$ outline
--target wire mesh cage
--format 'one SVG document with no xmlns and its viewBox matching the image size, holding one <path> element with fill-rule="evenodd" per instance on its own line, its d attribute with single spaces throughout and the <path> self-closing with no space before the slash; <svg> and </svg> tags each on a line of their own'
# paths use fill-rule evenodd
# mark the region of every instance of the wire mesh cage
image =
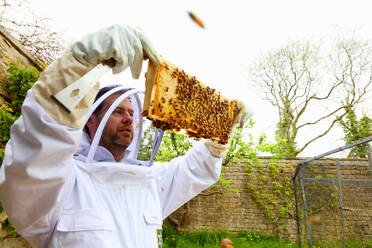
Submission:
<svg viewBox="0 0 372 248">
<path fill-rule="evenodd" d="M 296 205 L 297 229 L 298 235 L 297 235 L 299 247 L 323 247 L 326 242 L 328 248 L 330 243 L 333 247 L 358 247 L 352 245 L 353 242 L 367 240 L 372 244 L 372 164 L 371 159 L 367 160 L 329 159 L 320 159 L 326 156 L 362 144 L 372 141 L 372 136 L 351 144 L 347 145 L 298 163 L 293 181 Z"/>
</svg>

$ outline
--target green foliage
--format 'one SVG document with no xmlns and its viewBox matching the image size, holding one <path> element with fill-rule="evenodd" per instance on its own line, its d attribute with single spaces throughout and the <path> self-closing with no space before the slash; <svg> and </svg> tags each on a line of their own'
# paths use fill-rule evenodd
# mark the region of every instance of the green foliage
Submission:
<svg viewBox="0 0 372 248">
<path fill-rule="evenodd" d="M 239 129 L 234 139 L 241 139 L 236 143 L 240 144 L 236 148 L 231 150 L 229 155 L 233 157 L 229 160 L 232 161 L 244 158 L 248 180 L 247 186 L 249 195 L 255 202 L 257 207 L 262 210 L 264 214 L 272 223 L 278 233 L 283 231 L 285 223 L 281 220 L 291 217 L 293 211 L 294 201 L 291 182 L 285 172 L 284 168 L 280 167 L 278 163 L 286 156 L 286 151 L 282 149 L 286 141 L 277 136 L 275 138 L 275 142 L 269 142 L 265 134 L 263 134 L 258 138 L 258 142 L 253 142 L 253 137 L 249 134 L 249 141 L 242 140 Z M 270 160 L 267 166 L 263 165 L 259 156 L 264 154 L 270 156 Z M 248 126 L 248 128 L 252 128 L 255 122 L 251 121 Z M 234 151 L 236 151 L 238 156 L 234 157 Z"/>
<path fill-rule="evenodd" d="M 247 134 L 249 139 L 248 141 L 245 140 L 245 136 L 244 135 L 243 130 L 246 130 L 253 127 L 254 126 L 254 122 L 251 118 L 246 126 L 247 129 L 237 128 L 236 129 L 234 135 L 231 140 L 230 146 L 225 156 L 222 164 L 225 166 L 229 164 L 234 162 L 239 161 L 248 156 L 252 155 L 251 153 L 254 145 L 252 141 L 253 138 L 251 134 Z"/>
<path fill-rule="evenodd" d="M 192 139 L 183 134 L 179 133 L 175 133 L 170 131 L 165 131 L 163 138 L 156 157 L 156 161 L 162 162 L 169 161 L 174 158 L 184 155 L 192 146 Z M 150 158 L 153 147 L 155 128 L 153 125 L 149 124 L 145 130 L 143 138 L 140 146 L 138 155 L 138 159 L 143 160 L 149 160 Z"/>
<path fill-rule="evenodd" d="M 15 229 L 9 218 L 8 218 L 2 223 L 2 227 L 4 228 L 14 236 L 18 236 L 18 234 Z"/>
<path fill-rule="evenodd" d="M 5 146 L 6 142 L 10 139 L 9 134 L 10 136 L 10 130 L 11 126 L 16 119 L 17 118 L 15 114 L 14 113 L 13 109 L 4 105 L 3 105 L 1 106 L 0 107 L 0 127 L 1 125 L 0 134 L 0 138 L 2 146 L 2 147 Z"/>
<path fill-rule="evenodd" d="M 295 248 L 299 247 L 298 244 L 288 239 L 279 239 L 272 235 L 267 235 L 261 234 L 251 231 L 239 231 L 238 233 L 234 233 L 223 230 L 213 231 L 205 231 L 205 230 L 190 232 L 176 232 L 174 226 L 163 226 L 163 248 L 215 248 L 219 247 L 220 241 L 224 238 L 229 238 L 233 243 L 235 248 Z M 350 239 L 346 241 L 346 247 L 353 248 L 372 248 L 372 240 L 356 240 Z M 313 241 L 313 248 L 331 248 L 342 247 L 342 241 Z M 301 247 L 309 247 L 304 242 Z"/>
<path fill-rule="evenodd" d="M 287 151 L 283 148 L 287 141 L 276 136 L 274 142 L 269 142 L 265 134 L 263 134 L 258 138 L 258 142 L 254 142 L 254 138 L 249 131 L 255 124 L 253 120 L 250 120 L 244 129 L 237 128 L 233 137 L 228 151 L 223 161 L 223 166 L 236 162 L 244 162 L 246 166 L 246 174 L 248 178 L 247 186 L 250 197 L 254 200 L 258 208 L 260 208 L 268 219 L 271 220 L 278 233 L 284 229 L 284 224 L 282 220 L 290 217 L 293 211 L 294 202 L 292 186 L 290 179 L 286 175 L 284 169 L 277 164 L 287 155 Z M 261 162 L 260 155 L 269 155 L 271 160 L 266 168 Z M 219 183 L 223 182 L 225 187 L 233 191 L 230 180 L 224 180 L 222 176 Z"/>
<path fill-rule="evenodd" d="M 354 110 L 349 108 L 348 114 L 345 116 L 346 120 L 340 120 L 340 124 L 343 130 L 344 134 L 344 141 L 348 144 L 354 142 L 372 135 L 372 119 L 365 115 L 364 115 L 358 120 Z M 370 144 L 366 143 L 351 148 L 348 157 L 363 158 L 367 158 L 367 149 L 370 148 Z"/>
<path fill-rule="evenodd" d="M 9 86 L 9 90 L 13 99 L 11 104 L 19 108 L 20 108 L 28 91 L 37 80 L 40 76 L 40 72 L 36 68 L 31 66 L 27 69 L 23 66 L 22 66 L 19 61 L 15 62 L 16 63 L 11 62 L 7 71 L 9 75 L 8 79 L 12 82 Z"/>
<path fill-rule="evenodd" d="M 154 138 L 155 128 L 153 125 L 148 125 L 148 127 L 144 130 L 143 137 L 141 141 L 141 142 L 138 153 L 138 157 L 136 157 L 140 160 L 145 161 L 150 160 L 153 147 Z"/>
<path fill-rule="evenodd" d="M 1 140 L 0 149 L 0 166 L 2 162 L 4 155 L 4 148 L 6 143 L 10 138 L 10 127 L 14 122 L 21 114 L 20 108 L 23 102 L 27 92 L 27 90 L 31 88 L 34 82 L 36 82 L 39 76 L 39 73 L 36 68 L 30 66 L 27 70 L 18 62 L 10 62 L 9 67 L 7 71 L 9 75 L 8 79 L 12 82 L 9 85 L 9 91 L 12 98 L 11 107 L 4 105 L 0 105 L 0 142 Z"/>
<path fill-rule="evenodd" d="M 179 232 L 178 234 L 172 226 L 163 226 L 163 238 L 164 248 L 195 248 L 199 247 L 208 248 L 214 248 L 219 247 L 221 240 L 227 237 L 232 241 L 235 247 L 245 248 L 252 247 L 265 247 L 269 248 L 284 247 L 298 247 L 295 243 L 288 240 L 280 240 L 274 236 L 268 235 L 264 235 L 260 234 L 250 231 L 241 231 L 238 233 L 234 233 L 223 230 L 213 231 L 214 232 L 204 230 L 192 232 Z"/>
<path fill-rule="evenodd" d="M 157 155 L 155 159 L 161 162 L 169 161 L 172 159 L 185 154 L 192 146 L 192 140 L 185 135 L 180 133 L 174 133 L 170 131 L 166 131 L 163 137 L 161 146 L 159 148 Z M 144 132 L 144 133 L 139 150 L 138 159 L 143 160 L 149 160 L 150 158 L 153 147 L 155 128 L 150 122 Z"/>
<path fill-rule="evenodd" d="M 294 118 L 291 108 L 291 104 L 287 99 L 283 99 L 283 109 L 280 114 L 280 119 L 277 125 L 276 135 L 277 137 L 281 137 L 280 142 L 280 150 L 284 157 L 296 157 L 299 152 L 295 140 L 296 135 L 295 134 L 296 130 L 293 126 Z"/>
<path fill-rule="evenodd" d="M 160 162 L 165 162 L 169 161 L 174 158 L 184 155 L 193 145 L 193 140 L 185 135 L 180 133 L 175 133 L 170 131 L 166 131 L 163 138 L 162 143 L 155 159 Z M 138 158 L 141 160 L 147 160 L 150 158 L 151 154 L 155 129 L 152 125 L 149 125 L 147 129 L 144 132 L 144 137 L 141 142 Z M 233 143 L 230 147 L 228 158 L 234 161 L 242 158 L 245 152 L 249 150 L 244 142 L 240 139 L 242 130 L 240 129 L 236 131 L 238 135 L 233 138 Z M 232 192 L 239 192 L 232 187 L 233 180 L 225 179 L 224 173 L 222 172 L 218 183 L 212 186 L 217 189 L 226 190 Z M 225 159 L 223 165 L 227 165 L 227 159 Z M 232 148 L 233 146 L 237 147 L 238 146 L 237 150 Z M 221 169 L 225 171 L 225 168 Z"/>
<path fill-rule="evenodd" d="M 164 134 L 161 146 L 160 147 L 157 156 L 156 155 L 156 160 L 162 162 L 169 161 L 174 158 L 184 155 L 192 146 L 192 139 L 183 134 L 179 133 L 175 133 L 170 131 L 166 131 Z"/>
<path fill-rule="evenodd" d="M 258 140 L 258 144 L 256 144 L 258 152 L 270 155 L 273 159 L 278 159 L 278 160 L 289 157 L 288 149 L 286 148 L 288 143 L 287 143 L 286 139 L 281 138 L 279 135 L 276 135 L 274 141 L 272 142 L 268 141 L 266 134 L 262 134 L 259 138 Z"/>
</svg>

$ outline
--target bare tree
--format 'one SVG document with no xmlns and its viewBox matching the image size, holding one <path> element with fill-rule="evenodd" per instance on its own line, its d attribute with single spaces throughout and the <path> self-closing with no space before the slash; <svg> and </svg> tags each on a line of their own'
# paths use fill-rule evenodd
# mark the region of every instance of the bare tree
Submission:
<svg viewBox="0 0 372 248">
<path fill-rule="evenodd" d="M 51 19 L 44 18 L 35 13 L 28 0 L 20 0 L 12 1 L 2 0 L 0 3 L 0 25 L 4 26 L 35 58 L 43 62 L 48 63 L 52 62 L 57 57 L 60 55 L 67 43 L 66 41 L 62 39 L 58 32 L 53 31 Z"/>
<path fill-rule="evenodd" d="M 321 49 L 325 43 L 304 41 L 293 41 L 284 47 L 270 51 L 256 61 L 250 70 L 252 80 L 251 85 L 259 89 L 259 93 L 263 93 L 264 98 L 277 108 L 279 117 L 277 125 L 277 135 L 286 140 L 286 147 L 282 148 L 287 157 L 296 156 L 304 150 L 310 144 L 324 136 L 346 115 L 349 109 L 355 107 L 367 98 L 368 94 L 372 91 L 372 53 L 371 46 L 365 41 L 351 37 L 347 38 L 339 32 L 337 38 L 332 39 L 332 44 L 327 46 L 327 56 L 322 56 Z M 296 141 L 299 132 L 307 127 L 319 130 L 317 134 L 299 147 Z"/>
</svg>

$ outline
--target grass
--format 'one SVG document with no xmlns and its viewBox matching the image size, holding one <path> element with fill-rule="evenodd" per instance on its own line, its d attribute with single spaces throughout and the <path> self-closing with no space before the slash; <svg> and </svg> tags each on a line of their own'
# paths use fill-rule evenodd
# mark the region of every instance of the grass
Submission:
<svg viewBox="0 0 372 248">
<path fill-rule="evenodd" d="M 372 248 L 372 240 L 346 240 L 345 243 L 346 243 L 345 246 L 349 248 Z M 319 241 L 313 243 L 313 248 L 334 248 L 343 247 L 341 241 Z"/>
<path fill-rule="evenodd" d="M 172 226 L 163 226 L 163 248 L 219 248 L 220 241 L 227 236 L 233 243 L 235 248 L 299 248 L 298 244 L 287 239 L 281 240 L 274 236 L 258 234 L 251 231 L 241 231 L 238 233 L 234 233 L 222 230 L 218 231 L 208 231 L 184 232 L 177 233 Z M 346 247 L 351 248 L 372 248 L 372 240 L 346 240 Z M 341 241 L 318 241 L 313 243 L 313 248 L 334 248 L 343 247 Z M 303 244 L 303 248 L 310 247 L 306 244 Z"/>
<path fill-rule="evenodd" d="M 264 235 L 258 234 L 254 232 L 248 231 L 242 231 L 237 234 L 221 230 L 212 232 L 208 231 L 198 231 L 189 233 L 183 232 L 177 233 L 172 226 L 163 226 L 163 238 L 164 248 L 197 248 L 201 247 L 206 248 L 218 248 L 221 240 L 227 236 L 234 244 L 234 248 L 280 248 L 278 247 L 288 248 L 297 247 L 297 244 L 288 240 L 279 240 L 274 236 Z"/>
</svg>

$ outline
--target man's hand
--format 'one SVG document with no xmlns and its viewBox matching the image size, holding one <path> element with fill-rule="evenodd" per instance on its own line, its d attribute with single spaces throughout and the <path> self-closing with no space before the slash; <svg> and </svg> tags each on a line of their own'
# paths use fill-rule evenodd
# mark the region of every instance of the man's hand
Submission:
<svg viewBox="0 0 372 248">
<path fill-rule="evenodd" d="M 235 116 L 232 127 L 229 134 L 228 135 L 229 139 L 228 140 L 228 144 L 230 143 L 233 136 L 235 132 L 236 127 L 243 128 L 248 120 L 250 118 L 253 116 L 253 112 L 251 108 L 250 108 L 245 104 L 241 101 L 236 99 L 235 100 L 237 103 L 238 108 L 240 109 L 239 113 Z"/>
<path fill-rule="evenodd" d="M 156 65 L 160 65 L 160 61 L 157 54 L 147 36 L 140 30 L 129 26 L 115 25 L 112 26 L 87 35 L 79 41 L 74 43 L 72 46 L 73 55 L 80 61 L 96 65 L 100 63 L 104 63 L 110 65 L 114 74 L 119 73 L 126 69 L 128 67 L 130 67 L 133 79 L 139 78 L 142 68 L 143 59 L 148 57 Z"/>
<path fill-rule="evenodd" d="M 232 135 L 234 133 L 236 125 L 239 125 L 240 128 L 243 128 L 250 117 L 251 118 L 253 115 L 253 110 L 241 101 L 239 100 L 235 100 L 240 110 L 234 120 L 234 126 L 232 131 Z"/>
<path fill-rule="evenodd" d="M 224 144 L 220 144 L 215 141 L 208 139 L 204 141 L 205 146 L 206 146 L 209 151 L 214 157 L 223 158 L 225 155 L 230 145 L 230 143 Z"/>
</svg>

